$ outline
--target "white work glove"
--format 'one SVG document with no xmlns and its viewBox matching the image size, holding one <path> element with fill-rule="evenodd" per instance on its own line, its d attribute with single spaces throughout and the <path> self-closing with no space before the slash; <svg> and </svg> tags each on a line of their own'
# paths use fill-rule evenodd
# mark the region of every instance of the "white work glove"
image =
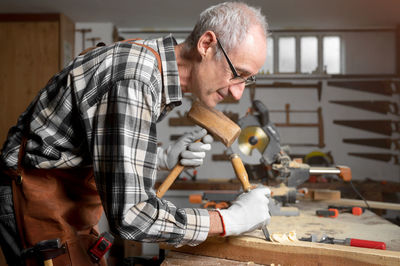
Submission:
<svg viewBox="0 0 400 266">
<path fill-rule="evenodd" d="M 224 236 L 237 235 L 248 232 L 250 232 L 261 227 L 261 226 L 269 224 L 270 218 L 269 210 L 268 206 L 270 194 L 270 189 L 264 186 L 260 186 L 248 192 L 243 193 L 236 198 L 236 199 L 228 209 L 217 210 L 220 214 L 222 218 L 224 227 Z"/>
<path fill-rule="evenodd" d="M 159 169 L 170 170 L 179 162 L 182 165 L 186 167 L 196 167 L 202 165 L 206 154 L 205 152 L 211 150 L 211 144 L 213 141 L 213 137 L 207 134 L 207 130 L 202 128 L 196 130 L 192 132 L 186 133 L 179 138 L 176 142 L 172 144 L 165 150 L 159 147 L 157 151 L 158 167 Z M 202 141 L 196 143 L 194 142 L 199 139 Z"/>
</svg>

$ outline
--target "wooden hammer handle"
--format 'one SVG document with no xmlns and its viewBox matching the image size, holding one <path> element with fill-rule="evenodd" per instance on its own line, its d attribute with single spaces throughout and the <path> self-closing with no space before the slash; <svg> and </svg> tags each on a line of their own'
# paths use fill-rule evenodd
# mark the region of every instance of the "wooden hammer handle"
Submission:
<svg viewBox="0 0 400 266">
<path fill-rule="evenodd" d="M 246 170 L 242 161 L 238 155 L 234 153 L 230 156 L 232 165 L 234 169 L 235 173 L 237 177 L 240 181 L 242 185 L 244 191 L 247 192 L 251 190 L 252 186 L 250 185 L 248 175 Z"/>
<path fill-rule="evenodd" d="M 156 194 L 158 198 L 162 198 L 165 193 L 173 183 L 182 171 L 183 171 L 184 168 L 185 167 L 178 163 L 172 170 L 164 181 L 159 187 Z"/>
<path fill-rule="evenodd" d="M 158 198 L 162 198 L 165 193 L 170 187 L 182 171 L 183 171 L 184 167 L 179 162 L 171 171 L 167 177 L 164 181 L 159 187 L 156 194 Z M 201 141 L 201 139 L 199 139 L 195 141 L 196 143 Z"/>
</svg>

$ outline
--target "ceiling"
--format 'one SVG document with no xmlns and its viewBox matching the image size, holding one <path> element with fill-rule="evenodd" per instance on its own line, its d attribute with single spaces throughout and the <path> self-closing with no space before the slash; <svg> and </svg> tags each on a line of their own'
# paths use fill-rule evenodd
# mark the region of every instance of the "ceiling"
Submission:
<svg viewBox="0 0 400 266">
<path fill-rule="evenodd" d="M 204 0 L 147 0 L 143 1 L 127 0 L 0 0 L 0 13 L 63 13 L 76 22 L 110 22 L 119 28 L 148 30 L 191 29 L 201 11 L 209 6 L 222 1 Z M 269 22 L 272 29 L 322 29 L 363 28 L 380 28 L 393 27 L 400 24 L 400 0 L 248 0 L 244 2 L 261 7 Z"/>
</svg>

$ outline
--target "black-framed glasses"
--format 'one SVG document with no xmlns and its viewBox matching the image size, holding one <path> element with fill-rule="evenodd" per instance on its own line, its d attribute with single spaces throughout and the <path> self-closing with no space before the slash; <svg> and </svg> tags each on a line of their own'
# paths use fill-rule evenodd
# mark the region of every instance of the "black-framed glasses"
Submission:
<svg viewBox="0 0 400 266">
<path fill-rule="evenodd" d="M 234 77 L 230 80 L 236 84 L 245 83 L 245 86 L 251 85 L 255 83 L 256 81 L 256 77 L 254 76 L 250 76 L 250 77 L 246 79 L 239 75 L 228 56 L 225 50 L 222 46 L 218 38 L 217 37 L 217 42 L 225 57 L 232 72 L 233 76 Z"/>
</svg>

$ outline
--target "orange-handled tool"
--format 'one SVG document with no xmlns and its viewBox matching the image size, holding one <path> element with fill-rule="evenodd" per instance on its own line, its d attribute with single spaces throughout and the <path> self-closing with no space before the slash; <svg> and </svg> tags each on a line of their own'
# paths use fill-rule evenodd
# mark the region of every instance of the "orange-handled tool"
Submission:
<svg viewBox="0 0 400 266">
<path fill-rule="evenodd" d="M 234 153 L 230 155 L 230 157 L 233 168 L 237 177 L 240 181 L 245 192 L 249 192 L 252 188 L 251 184 L 250 184 L 247 172 L 242 161 L 238 155 Z M 265 223 L 261 228 L 266 240 L 271 241 L 269 232 Z"/>
<path fill-rule="evenodd" d="M 238 155 L 234 153 L 235 154 L 231 154 L 230 159 L 236 175 L 237 177 L 240 181 L 242 185 L 244 191 L 247 192 L 251 190 L 251 184 L 250 186 L 248 175 L 246 170 L 242 161 Z"/>
</svg>

